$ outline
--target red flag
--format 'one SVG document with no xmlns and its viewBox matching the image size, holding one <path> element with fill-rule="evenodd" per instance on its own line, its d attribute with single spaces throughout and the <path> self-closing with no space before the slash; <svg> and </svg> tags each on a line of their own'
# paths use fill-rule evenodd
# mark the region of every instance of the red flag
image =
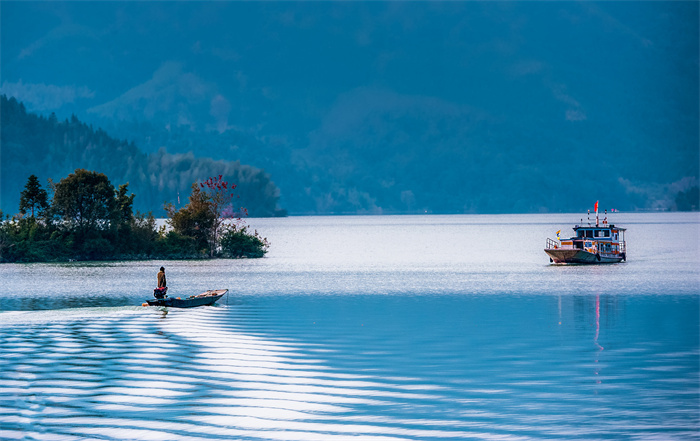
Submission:
<svg viewBox="0 0 700 441">
<path fill-rule="evenodd" d="M 595 205 L 594 210 L 597 214 L 598 211 L 598 201 L 596 201 Z"/>
</svg>

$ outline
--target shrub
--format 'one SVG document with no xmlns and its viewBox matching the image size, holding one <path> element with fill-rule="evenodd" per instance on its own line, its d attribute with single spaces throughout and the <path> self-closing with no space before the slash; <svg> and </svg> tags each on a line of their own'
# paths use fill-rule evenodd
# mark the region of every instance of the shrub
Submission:
<svg viewBox="0 0 700 441">
<path fill-rule="evenodd" d="M 167 258 L 186 258 L 197 257 L 196 246 L 196 240 L 191 237 L 183 235 L 175 231 L 170 231 L 163 234 L 157 239 L 155 249 L 155 254 Z"/>
<path fill-rule="evenodd" d="M 238 227 L 230 225 L 222 235 L 221 242 L 221 246 L 222 254 L 229 257 L 239 258 L 243 257 L 250 258 L 259 258 L 264 256 L 268 249 L 269 245 L 266 238 L 261 238 L 256 231 L 252 234 L 249 233 L 246 226 Z"/>
</svg>

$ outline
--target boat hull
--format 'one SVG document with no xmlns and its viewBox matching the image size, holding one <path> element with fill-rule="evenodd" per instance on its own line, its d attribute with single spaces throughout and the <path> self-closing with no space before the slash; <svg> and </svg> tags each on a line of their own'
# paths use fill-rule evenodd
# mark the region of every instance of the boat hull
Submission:
<svg viewBox="0 0 700 441">
<path fill-rule="evenodd" d="M 560 264 L 567 263 L 584 264 L 617 263 L 625 260 L 624 254 L 596 254 L 580 249 L 544 249 L 545 253 L 548 254 L 553 263 Z"/>
<path fill-rule="evenodd" d="M 148 306 L 162 306 L 178 308 L 186 308 L 210 305 L 213 304 L 226 294 L 228 290 L 216 290 L 208 291 L 199 295 L 189 297 L 185 299 L 168 297 L 160 299 L 147 300 Z"/>
</svg>

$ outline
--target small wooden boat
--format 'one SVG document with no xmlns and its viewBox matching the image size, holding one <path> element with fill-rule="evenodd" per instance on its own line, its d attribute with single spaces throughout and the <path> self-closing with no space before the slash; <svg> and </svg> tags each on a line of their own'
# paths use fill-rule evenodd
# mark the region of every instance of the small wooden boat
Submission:
<svg viewBox="0 0 700 441">
<path fill-rule="evenodd" d="M 557 232 L 557 240 L 547 238 L 545 252 L 550 258 L 550 262 L 558 264 L 567 264 L 571 263 L 580 264 L 615 263 L 625 261 L 627 256 L 626 243 L 624 239 L 625 228 L 618 227 L 612 224 L 608 224 L 607 215 L 601 223 L 598 217 L 598 201 L 595 205 L 596 219 L 594 226 L 590 223 L 586 226 L 582 223 L 573 228 L 576 234 L 573 238 L 559 240 L 559 232 Z"/>
<path fill-rule="evenodd" d="M 144 306 L 163 306 L 179 308 L 185 308 L 209 305 L 213 304 L 227 293 L 228 289 L 222 289 L 218 290 L 210 290 L 198 295 L 193 295 L 185 298 L 177 297 L 169 297 L 157 298 L 152 300 L 148 300 Z"/>
</svg>

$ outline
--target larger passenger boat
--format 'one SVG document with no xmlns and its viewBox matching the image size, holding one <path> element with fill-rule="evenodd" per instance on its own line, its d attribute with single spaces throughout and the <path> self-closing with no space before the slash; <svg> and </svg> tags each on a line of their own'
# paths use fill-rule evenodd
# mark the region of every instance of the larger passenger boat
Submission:
<svg viewBox="0 0 700 441">
<path fill-rule="evenodd" d="M 568 263 L 584 264 L 607 263 L 616 263 L 626 260 L 626 244 L 624 237 L 626 229 L 608 223 L 606 209 L 604 221 L 600 222 L 598 215 L 598 201 L 595 205 L 596 218 L 593 226 L 589 221 L 588 225 L 575 225 L 573 229 L 576 235 L 568 239 L 559 239 L 559 230 L 557 234 L 557 240 L 547 238 L 545 253 L 550 256 L 550 261 L 557 264 Z"/>
</svg>

